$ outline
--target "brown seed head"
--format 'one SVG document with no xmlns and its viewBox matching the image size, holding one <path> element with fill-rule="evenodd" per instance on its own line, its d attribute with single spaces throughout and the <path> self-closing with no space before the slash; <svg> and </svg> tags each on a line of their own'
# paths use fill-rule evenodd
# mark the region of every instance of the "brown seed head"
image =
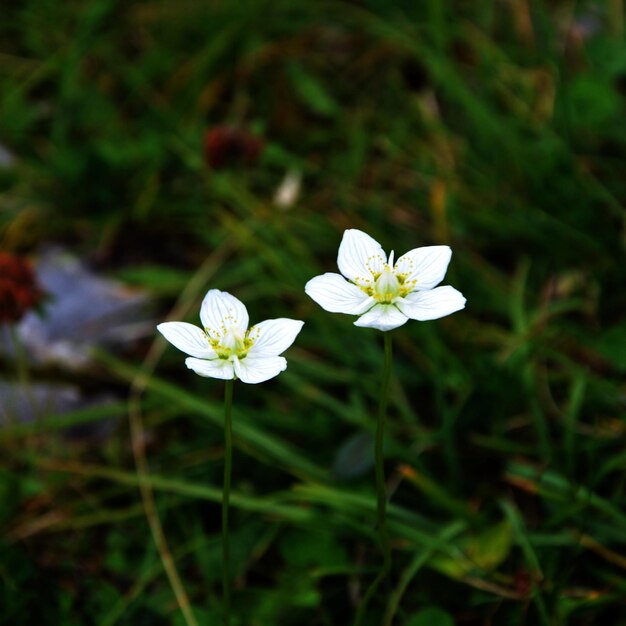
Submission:
<svg viewBox="0 0 626 626">
<path fill-rule="evenodd" d="M 37 283 L 31 264 L 24 258 L 0 251 L 0 324 L 6 323 L 11 324 L 19 322 L 26 312 L 37 305 L 43 297 L 43 293 Z"/>
<path fill-rule="evenodd" d="M 251 166 L 256 163 L 263 149 L 263 143 L 262 139 L 242 129 L 226 126 L 219 126 L 206 132 L 204 143 L 205 159 L 209 166 L 216 169 L 240 165 Z"/>
</svg>

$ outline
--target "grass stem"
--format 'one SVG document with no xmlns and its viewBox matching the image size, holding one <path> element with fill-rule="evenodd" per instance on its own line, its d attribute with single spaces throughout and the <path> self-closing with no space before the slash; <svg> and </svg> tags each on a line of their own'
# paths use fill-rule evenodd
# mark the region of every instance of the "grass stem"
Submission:
<svg viewBox="0 0 626 626">
<path fill-rule="evenodd" d="M 25 402 L 32 413 L 33 423 L 37 423 L 39 418 L 38 405 L 30 376 L 28 358 L 27 358 L 23 343 L 16 325 L 9 325 L 10 333 L 14 351 L 14 355 L 18 379 L 19 384 L 24 395 Z M 9 418 L 11 416 L 9 411 Z"/>
</svg>

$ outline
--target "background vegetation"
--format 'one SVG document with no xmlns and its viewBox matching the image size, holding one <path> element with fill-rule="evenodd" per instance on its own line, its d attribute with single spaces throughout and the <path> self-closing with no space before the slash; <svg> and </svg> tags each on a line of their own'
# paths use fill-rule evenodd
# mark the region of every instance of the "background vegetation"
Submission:
<svg viewBox="0 0 626 626">
<path fill-rule="evenodd" d="M 282 376 L 262 386 L 235 385 L 234 610 L 241 626 L 334 626 L 351 623 L 356 601 L 379 563 L 372 526 L 374 503 L 371 440 L 382 359 L 381 333 L 354 327 L 348 316 L 327 314 L 305 296 L 303 286 L 312 275 L 335 270 L 336 251 L 344 228 L 362 228 L 398 254 L 421 245 L 448 243 L 455 253 L 446 279 L 468 298 L 467 310 L 437 322 L 410 323 L 394 332 L 395 351 L 387 455 L 394 565 L 389 585 L 372 606 L 367 624 L 393 623 L 398 626 L 626 625 L 625 474 L 626 271 L 625 267 L 626 52 L 622 1 L 424 1 L 212 1 L 27 0 L 3 4 L 0 25 L 1 249 L 34 255 L 48 243 L 61 243 L 102 273 L 152 294 L 154 320 L 196 318 L 200 300 L 209 287 L 230 291 L 246 303 L 253 321 L 287 315 L 307 321 Z M 113 394 L 112 403 L 63 415 L 40 414 L 34 424 L 5 423 L 0 428 L 0 624 L 132 626 L 186 623 L 178 604 L 187 598 L 199 624 L 219 624 L 220 582 L 219 500 L 222 471 L 221 382 L 195 376 L 184 367 L 182 355 L 151 332 L 116 353 L 100 349 L 80 372 L 42 366 L 29 372 L 34 381 L 73 382 L 89 394 Z M 294 202 L 276 201 L 275 192 L 289 171 L 301 175 L 300 193 Z M 173 592 L 165 544 L 154 544 L 157 513 L 184 591 Z M 152 476 L 154 508 L 143 506 L 139 486 L 146 486 L 143 450 Z M 88 425 L 104 418 L 109 435 L 92 437 Z M 2 373 L 12 382 L 16 366 L 5 357 Z M 68 436 L 69 425 L 84 424 L 87 434 Z"/>
</svg>

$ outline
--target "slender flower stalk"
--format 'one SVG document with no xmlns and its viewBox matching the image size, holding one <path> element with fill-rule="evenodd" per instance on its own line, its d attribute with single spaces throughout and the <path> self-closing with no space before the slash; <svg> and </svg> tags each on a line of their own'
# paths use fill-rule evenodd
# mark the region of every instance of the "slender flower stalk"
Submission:
<svg viewBox="0 0 626 626">
<path fill-rule="evenodd" d="M 387 502 L 386 485 L 384 473 L 384 435 L 389 392 L 389 388 L 392 364 L 392 339 L 390 333 L 384 333 L 384 363 L 381 386 L 379 408 L 376 431 L 375 448 L 375 464 L 377 499 L 377 527 L 380 545 L 383 556 L 383 566 L 379 573 L 366 592 L 361 602 L 356 615 L 354 626 L 360 626 L 370 600 L 374 595 L 379 586 L 383 582 L 390 572 L 392 563 L 390 542 L 386 526 L 386 506 Z"/>
<path fill-rule="evenodd" d="M 232 468 L 232 417 L 233 381 L 228 379 L 225 384 L 225 411 L 224 424 L 225 446 L 224 475 L 224 482 L 222 498 L 222 532 L 223 554 L 223 622 L 224 626 L 229 626 L 230 622 L 230 555 L 229 532 L 229 505 L 231 484 Z"/>
<path fill-rule="evenodd" d="M 228 293 L 213 289 L 208 292 L 202 303 L 200 314 L 203 329 L 185 322 L 166 322 L 158 325 L 157 329 L 173 345 L 190 356 L 185 361 L 186 365 L 200 376 L 225 379 L 224 418 L 225 454 L 222 502 L 223 590 L 223 626 L 229 626 L 231 605 L 230 582 L 229 507 L 232 470 L 232 407 L 234 380 L 238 379 L 245 383 L 256 384 L 271 379 L 287 368 L 287 360 L 279 355 L 291 345 L 303 326 L 303 321 L 284 318 L 268 320 L 248 328 L 249 318 L 246 307 L 236 298 Z"/>
</svg>

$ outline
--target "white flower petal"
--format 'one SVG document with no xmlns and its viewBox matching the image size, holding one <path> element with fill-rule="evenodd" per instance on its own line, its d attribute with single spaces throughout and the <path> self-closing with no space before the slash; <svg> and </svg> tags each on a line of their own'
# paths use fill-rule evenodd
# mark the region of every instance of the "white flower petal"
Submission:
<svg viewBox="0 0 626 626">
<path fill-rule="evenodd" d="M 296 320 L 285 318 L 276 319 L 267 320 L 256 325 L 250 329 L 248 336 L 254 343 L 248 352 L 248 356 L 255 356 L 271 357 L 279 355 L 291 345 L 302 328 L 304 321 Z"/>
<path fill-rule="evenodd" d="M 157 330 L 171 343 L 177 348 L 185 353 L 194 357 L 207 359 L 217 357 L 216 353 L 210 345 L 206 335 L 198 326 L 183 322 L 166 322 L 158 325 Z"/>
<path fill-rule="evenodd" d="M 393 304 L 378 304 L 369 311 L 360 317 L 354 324 L 360 327 L 370 327 L 378 329 L 382 331 L 388 331 L 403 325 L 409 319 Z"/>
<path fill-rule="evenodd" d="M 216 289 L 211 289 L 206 295 L 201 306 L 200 316 L 203 326 L 209 330 L 220 334 L 234 326 L 239 329 L 241 333 L 245 333 L 248 327 L 249 319 L 246 308 L 241 301 L 230 294 Z"/>
<path fill-rule="evenodd" d="M 237 377 L 245 383 L 255 384 L 263 382 L 276 376 L 287 368 L 287 359 L 278 356 L 270 357 L 262 357 L 249 355 L 243 359 L 234 358 L 234 369 Z"/>
<path fill-rule="evenodd" d="M 358 287 L 344 279 L 341 275 L 334 273 L 326 273 L 309 280 L 305 287 L 305 292 L 324 309 L 330 312 L 358 315 L 365 312 L 375 304 L 375 300 Z"/>
<path fill-rule="evenodd" d="M 387 258 L 380 244 L 364 232 L 354 229 L 345 230 L 339 249 L 337 262 L 340 272 L 351 281 L 361 284 L 373 279 L 372 273 L 380 274 Z"/>
<path fill-rule="evenodd" d="M 396 304 L 401 311 L 408 317 L 420 321 L 424 321 L 437 319 L 451 314 L 465 307 L 466 299 L 459 291 L 450 286 L 443 286 L 431 290 L 414 292 L 407 295 L 403 300 L 399 300 Z"/>
<path fill-rule="evenodd" d="M 201 376 L 228 380 L 234 378 L 234 369 L 233 364 L 230 360 L 217 358 L 212 360 L 203 360 L 195 358 L 187 358 L 185 362 L 188 368 L 193 370 L 196 373 Z"/>
<path fill-rule="evenodd" d="M 428 246 L 411 250 L 399 258 L 394 269 L 396 274 L 405 275 L 405 283 L 412 281 L 416 281 L 415 290 L 424 290 L 431 289 L 441 282 L 444 277 L 451 258 L 452 250 L 447 246 Z"/>
</svg>

